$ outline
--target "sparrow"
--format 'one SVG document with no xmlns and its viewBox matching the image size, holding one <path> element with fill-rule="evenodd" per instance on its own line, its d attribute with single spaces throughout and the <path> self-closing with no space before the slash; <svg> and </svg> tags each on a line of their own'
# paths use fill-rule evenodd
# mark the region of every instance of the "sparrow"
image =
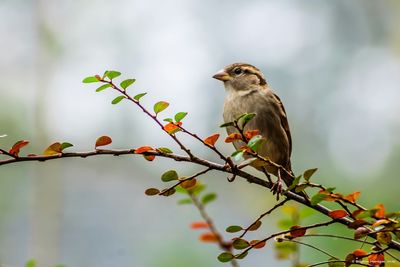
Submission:
<svg viewBox="0 0 400 267">
<path fill-rule="evenodd" d="M 279 196 L 282 189 L 282 178 L 287 187 L 293 183 L 293 174 L 291 166 L 291 161 L 292 143 L 290 130 L 286 112 L 281 100 L 272 90 L 269 86 L 262 72 L 254 66 L 244 63 L 235 63 L 225 67 L 212 77 L 223 82 L 226 93 L 224 101 L 223 118 L 225 123 L 231 122 L 235 120 L 241 115 L 245 113 L 254 113 L 257 115 L 244 127 L 243 132 L 255 130 L 266 140 L 257 152 L 261 156 L 268 159 L 284 168 L 285 170 L 270 164 L 261 163 L 258 159 L 249 165 L 265 173 L 271 183 L 270 173 L 279 178 L 271 190 Z M 236 149 L 239 149 L 246 145 L 242 140 L 233 142 Z M 230 126 L 226 128 L 228 135 L 237 132 L 236 127 Z"/>
</svg>

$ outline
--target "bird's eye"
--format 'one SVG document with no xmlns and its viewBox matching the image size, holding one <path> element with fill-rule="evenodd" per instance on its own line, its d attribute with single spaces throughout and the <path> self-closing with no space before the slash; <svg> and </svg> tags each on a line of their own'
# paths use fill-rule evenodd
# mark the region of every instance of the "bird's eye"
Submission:
<svg viewBox="0 0 400 267">
<path fill-rule="evenodd" d="M 235 74 L 238 75 L 242 74 L 243 72 L 241 68 L 236 68 L 234 71 Z"/>
</svg>

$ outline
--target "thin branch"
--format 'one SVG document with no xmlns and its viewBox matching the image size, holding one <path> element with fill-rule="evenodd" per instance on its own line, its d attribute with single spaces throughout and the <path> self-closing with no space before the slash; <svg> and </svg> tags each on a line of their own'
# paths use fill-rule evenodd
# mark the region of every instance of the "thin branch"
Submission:
<svg viewBox="0 0 400 267">
<path fill-rule="evenodd" d="M 209 215 L 207 213 L 204 206 L 199 200 L 192 192 L 188 191 L 188 194 L 190 197 L 195 206 L 199 211 L 202 218 L 206 221 L 208 225 L 210 230 L 217 239 L 217 241 L 221 249 L 227 252 L 233 253 L 232 252 L 232 247 L 230 242 L 226 242 L 224 241 L 222 236 L 217 229 L 213 221 Z M 230 262 L 233 267 L 239 267 L 239 266 L 238 262 L 234 259 L 233 258 Z"/>
<path fill-rule="evenodd" d="M 253 183 L 266 188 L 271 188 L 272 184 L 258 177 L 238 169 L 232 170 L 230 167 L 202 159 L 197 157 L 193 158 L 174 154 L 169 154 L 156 151 L 148 151 L 139 155 L 151 155 L 172 159 L 179 162 L 188 162 L 203 166 L 226 173 L 235 174 L 236 176 L 244 179 L 250 183 Z M 92 156 L 105 155 L 112 155 L 116 156 L 125 155 L 138 155 L 140 154 L 134 154 L 136 149 L 128 149 L 124 150 L 98 150 L 86 152 L 72 152 L 46 156 L 42 155 L 30 156 L 25 156 L 4 160 L 0 160 L 0 166 L 3 165 L 29 161 L 45 161 L 64 158 L 77 157 L 84 158 Z M 321 204 L 313 205 L 303 197 L 291 191 L 283 193 L 288 198 L 311 208 L 329 217 L 331 210 Z M 347 226 L 353 221 L 348 218 L 340 218 L 335 220 L 337 222 Z M 400 251 L 400 243 L 396 241 L 391 241 L 388 246 L 393 249 Z M 376 234 L 369 234 L 370 237 L 376 239 Z"/>
<path fill-rule="evenodd" d="M 184 179 L 178 181 L 177 183 L 170 187 L 166 189 L 159 193 L 159 195 L 163 195 L 164 192 L 167 192 L 173 189 L 178 186 L 187 181 L 192 180 L 195 178 L 204 174 L 213 169 L 209 167 L 208 168 L 204 170 L 190 176 Z"/>
<path fill-rule="evenodd" d="M 165 129 L 163 124 L 158 120 L 157 115 L 157 114 L 154 115 L 147 110 L 141 103 L 130 96 L 125 90 L 121 89 L 118 87 L 111 81 L 103 80 L 103 79 L 99 81 L 110 84 L 111 87 L 126 97 L 126 99 L 127 99 L 135 104 L 147 115 L 157 124 L 159 125 L 162 130 L 166 133 L 179 145 L 181 149 L 187 153 L 190 158 L 194 158 L 194 156 L 188 148 L 183 145 L 177 138 L 174 134 L 171 134 Z"/>
<path fill-rule="evenodd" d="M 309 265 L 306 267 L 313 267 L 327 264 L 332 263 L 346 263 L 346 261 L 342 260 L 328 260 L 330 261 L 325 261 Z M 350 264 L 353 264 L 363 266 L 371 267 L 371 265 L 365 264 L 358 262 L 353 262 Z"/>
<path fill-rule="evenodd" d="M 195 139 L 199 141 L 204 145 L 206 146 L 215 152 L 220 158 L 226 162 L 227 162 L 227 157 L 224 156 L 215 146 L 211 146 L 211 145 L 205 143 L 203 139 L 202 139 L 196 134 L 191 132 L 185 128 L 179 125 L 177 125 L 183 132 L 191 136 Z"/>
<path fill-rule="evenodd" d="M 239 237 L 240 238 L 244 237 L 251 227 L 252 227 L 260 220 L 267 215 L 271 214 L 274 210 L 283 205 L 290 200 L 289 198 L 285 198 L 285 199 L 278 203 L 270 209 L 259 216 L 253 223 L 249 225 Z"/>
<path fill-rule="evenodd" d="M 251 250 L 258 245 L 267 241 L 275 237 L 282 235 L 287 234 L 293 231 L 293 230 L 288 229 L 290 230 L 287 230 L 275 233 L 253 244 L 242 252 L 240 255 L 242 255 L 249 252 Z M 335 220 L 329 220 L 331 221 L 324 222 L 302 227 L 296 228 L 296 230 L 306 230 L 330 225 L 331 224 L 335 223 Z"/>
<path fill-rule="evenodd" d="M 2 154 L 13 158 L 17 158 L 18 157 L 10 153 L 3 149 L 0 149 L 0 154 Z"/>
<path fill-rule="evenodd" d="M 321 252 L 322 253 L 332 258 L 339 259 L 335 256 L 334 256 L 331 254 L 325 251 L 310 244 L 302 242 L 297 240 L 291 239 L 284 239 L 283 242 L 291 242 L 302 245 L 307 246 Z"/>
<path fill-rule="evenodd" d="M 302 235 L 302 239 L 304 237 L 329 237 L 341 239 L 352 241 L 356 242 L 363 243 L 370 245 L 375 245 L 375 243 L 351 238 L 349 237 L 341 236 L 330 234 L 307 234 L 303 236 Z"/>
</svg>

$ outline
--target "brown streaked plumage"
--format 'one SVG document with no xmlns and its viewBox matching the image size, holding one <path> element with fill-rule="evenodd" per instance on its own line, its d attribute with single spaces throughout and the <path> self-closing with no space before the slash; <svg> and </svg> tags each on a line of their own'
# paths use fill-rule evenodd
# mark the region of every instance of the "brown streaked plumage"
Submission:
<svg viewBox="0 0 400 267">
<path fill-rule="evenodd" d="M 292 148 L 292 143 L 289 125 L 284 107 L 281 100 L 269 87 L 262 72 L 257 68 L 249 64 L 243 63 L 236 63 L 227 66 L 223 69 L 215 74 L 213 78 L 223 81 L 226 91 L 224 106 L 223 117 L 225 122 L 229 122 L 234 120 L 243 113 L 257 113 L 256 117 L 246 125 L 245 131 L 257 129 L 266 140 L 265 144 L 259 149 L 258 153 L 263 156 L 282 166 L 290 172 L 292 172 L 290 159 Z M 270 165 L 260 167 L 259 163 L 255 162 L 251 165 L 260 170 L 266 169 L 267 172 L 278 176 L 278 169 Z M 282 178 L 287 186 L 291 185 L 293 178 L 282 171 L 281 173 Z M 244 145 L 243 142 L 234 142 L 235 149 L 238 149 Z M 232 127 L 227 127 L 228 134 L 237 131 Z"/>
</svg>

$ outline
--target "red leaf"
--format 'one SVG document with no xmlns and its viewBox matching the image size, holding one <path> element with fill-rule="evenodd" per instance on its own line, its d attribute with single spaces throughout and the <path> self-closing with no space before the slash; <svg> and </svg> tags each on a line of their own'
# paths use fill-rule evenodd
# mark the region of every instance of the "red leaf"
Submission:
<svg viewBox="0 0 400 267">
<path fill-rule="evenodd" d="M 233 133 L 229 135 L 225 138 L 225 142 L 228 143 L 230 143 L 234 141 L 241 140 L 242 138 L 241 134 L 237 133 Z"/>
<path fill-rule="evenodd" d="M 112 143 L 112 139 L 108 136 L 102 136 L 100 137 L 96 140 L 95 147 L 96 148 L 100 146 L 104 146 Z"/>
<path fill-rule="evenodd" d="M 358 249 L 354 251 L 353 252 L 352 254 L 358 258 L 365 257 L 363 256 L 367 255 L 367 251 L 366 253 L 365 251 L 361 249 Z"/>
<path fill-rule="evenodd" d="M 369 264 L 373 265 L 374 266 L 379 266 L 383 263 L 384 263 L 385 259 L 384 261 L 384 254 L 382 253 L 378 253 L 376 254 L 372 254 L 369 256 L 368 257 Z"/>
<path fill-rule="evenodd" d="M 151 148 L 153 147 L 147 146 L 143 146 L 138 148 L 136 148 L 134 153 L 137 154 L 141 154 L 155 149 Z"/>
<path fill-rule="evenodd" d="M 155 155 L 143 155 L 144 158 L 149 161 L 153 161 L 156 157 Z"/>
<path fill-rule="evenodd" d="M 25 146 L 29 144 L 29 141 L 25 140 L 21 140 L 17 142 L 12 146 L 12 147 L 9 152 L 11 154 L 15 156 L 18 156 L 20 149 Z"/>
<path fill-rule="evenodd" d="M 264 241 L 260 242 L 260 240 L 252 240 L 251 242 L 250 240 L 250 244 L 253 248 L 258 249 L 263 248 L 266 244 L 266 242 Z"/>
<path fill-rule="evenodd" d="M 190 228 L 193 229 L 208 229 L 209 227 L 208 223 L 204 221 L 197 221 L 199 222 L 194 222 L 190 224 Z"/>
<path fill-rule="evenodd" d="M 380 219 L 385 218 L 385 208 L 383 204 L 378 204 L 374 207 L 377 209 L 379 209 L 375 212 L 374 216 L 375 214 L 375 217 L 380 218 Z"/>
<path fill-rule="evenodd" d="M 361 192 L 354 192 L 350 194 L 343 198 L 346 200 L 350 202 L 355 203 L 359 196 L 360 196 Z"/>
<path fill-rule="evenodd" d="M 291 230 L 290 235 L 294 238 L 304 236 L 306 232 L 306 229 L 305 229 L 300 226 L 299 226 L 295 225 L 297 226 L 293 226 L 289 229 Z"/>
<path fill-rule="evenodd" d="M 214 147 L 214 146 L 220 135 L 218 134 L 214 134 L 210 136 L 205 139 L 204 138 L 204 143 L 205 143 L 210 146 Z"/>
<path fill-rule="evenodd" d="M 329 217 L 331 217 L 333 219 L 337 219 L 342 218 L 348 216 L 348 213 L 346 211 L 342 210 L 335 210 L 328 213 Z"/>
<path fill-rule="evenodd" d="M 259 130 L 252 130 L 250 131 L 246 131 L 244 134 L 245 137 L 250 140 L 251 138 L 255 136 L 260 134 Z"/>
<path fill-rule="evenodd" d="M 199 240 L 203 242 L 208 242 L 217 243 L 218 241 L 218 239 L 216 235 L 215 235 L 211 232 L 208 232 L 204 233 L 199 236 Z"/>
</svg>

